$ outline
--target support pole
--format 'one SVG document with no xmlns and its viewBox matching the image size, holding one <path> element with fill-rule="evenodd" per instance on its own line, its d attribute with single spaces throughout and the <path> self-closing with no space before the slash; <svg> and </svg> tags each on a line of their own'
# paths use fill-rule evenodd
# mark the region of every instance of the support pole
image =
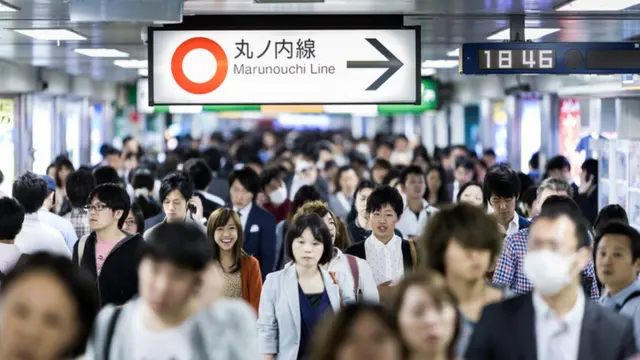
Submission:
<svg viewBox="0 0 640 360">
<path fill-rule="evenodd" d="M 522 42 L 526 41 L 525 36 L 525 15 L 510 15 L 510 42 Z"/>
</svg>

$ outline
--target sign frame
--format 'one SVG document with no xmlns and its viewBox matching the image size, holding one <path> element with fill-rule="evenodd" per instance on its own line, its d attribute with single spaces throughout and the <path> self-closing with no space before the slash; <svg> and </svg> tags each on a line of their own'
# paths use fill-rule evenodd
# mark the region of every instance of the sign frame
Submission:
<svg viewBox="0 0 640 360">
<path fill-rule="evenodd" d="M 463 44 L 460 53 L 460 72 L 467 75 L 486 75 L 549 74 L 561 75 L 580 74 L 619 74 L 640 73 L 640 42 L 599 42 L 595 43 L 581 42 L 568 43 L 548 42 L 515 42 L 469 43 Z M 527 69 L 519 68 L 499 68 L 483 69 L 481 65 L 480 52 L 484 50 L 495 51 L 529 51 L 554 50 L 554 67 L 547 69 L 536 67 Z M 622 66 L 626 59 L 616 55 L 621 51 L 633 51 L 633 56 L 639 60 L 635 68 Z M 591 59 L 591 66 L 588 65 Z"/>
<path fill-rule="evenodd" d="M 154 61 L 154 33 L 170 31 L 174 32 L 185 31 L 247 32 L 266 31 L 378 31 L 385 30 L 389 31 L 404 30 L 413 30 L 415 37 L 415 101 L 400 102 L 394 101 L 374 103 L 380 105 L 420 105 L 422 100 L 421 77 L 421 27 L 417 25 L 405 26 L 387 26 L 383 27 L 369 26 L 352 27 L 346 26 L 338 26 L 330 28 L 319 28 L 313 25 L 306 27 L 297 27 L 293 28 L 285 26 L 274 27 L 270 26 L 266 26 L 262 28 L 235 28 L 219 29 L 214 27 L 210 28 L 178 27 L 148 27 L 148 37 L 149 41 L 148 45 L 149 89 L 148 95 L 149 101 L 149 106 L 186 105 L 195 105 L 192 103 L 156 103 L 154 100 L 154 79 L 153 75 Z M 242 105 L 245 106 L 268 105 L 369 105 L 375 104 L 371 102 L 354 102 L 344 103 L 322 102 L 270 102 L 250 103 L 249 102 L 240 104 L 214 103 L 204 103 L 198 105 L 209 106 Z M 387 71 L 380 71 L 380 77 L 384 76 Z M 370 84 L 363 84 L 364 87 Z"/>
</svg>

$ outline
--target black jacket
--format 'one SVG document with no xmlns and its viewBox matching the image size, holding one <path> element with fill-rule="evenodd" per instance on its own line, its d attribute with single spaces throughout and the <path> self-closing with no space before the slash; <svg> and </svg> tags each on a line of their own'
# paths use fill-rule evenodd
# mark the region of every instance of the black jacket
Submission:
<svg viewBox="0 0 640 360">
<path fill-rule="evenodd" d="M 79 265 L 90 272 L 96 280 L 98 285 L 97 290 L 101 307 L 107 304 L 121 305 L 125 303 L 138 293 L 138 255 L 139 247 L 144 241 L 141 235 L 137 234 L 127 236 L 117 244 L 105 260 L 100 275 L 97 275 L 96 262 L 96 237 L 95 232 L 91 232 L 87 239 L 82 258 Z M 73 254 L 73 259 L 74 263 L 78 263 L 78 247 L 80 240 L 74 245 Z"/>
</svg>

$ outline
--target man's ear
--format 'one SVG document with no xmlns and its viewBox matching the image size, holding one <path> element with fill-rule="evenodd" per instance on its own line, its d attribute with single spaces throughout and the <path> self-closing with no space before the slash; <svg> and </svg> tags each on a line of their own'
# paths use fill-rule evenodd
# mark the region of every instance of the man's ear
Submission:
<svg viewBox="0 0 640 360">
<path fill-rule="evenodd" d="M 122 216 L 124 212 L 123 210 L 115 210 L 114 213 L 114 217 L 119 220 Z"/>
</svg>

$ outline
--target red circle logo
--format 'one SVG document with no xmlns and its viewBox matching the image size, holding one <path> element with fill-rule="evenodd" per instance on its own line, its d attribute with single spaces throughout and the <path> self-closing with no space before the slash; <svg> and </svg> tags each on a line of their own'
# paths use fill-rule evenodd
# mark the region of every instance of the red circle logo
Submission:
<svg viewBox="0 0 640 360">
<path fill-rule="evenodd" d="M 224 81 L 228 72 L 228 60 L 224 51 L 220 45 L 214 41 L 210 39 L 202 37 L 188 39 L 179 45 L 173 55 L 171 62 L 171 70 L 175 81 L 181 88 L 190 93 L 199 95 L 209 93 L 217 89 Z M 196 49 L 203 49 L 208 51 L 213 55 L 216 60 L 217 68 L 215 73 L 212 78 L 207 81 L 202 83 L 191 81 L 186 75 L 183 70 L 183 63 L 184 59 L 189 52 Z"/>
</svg>

